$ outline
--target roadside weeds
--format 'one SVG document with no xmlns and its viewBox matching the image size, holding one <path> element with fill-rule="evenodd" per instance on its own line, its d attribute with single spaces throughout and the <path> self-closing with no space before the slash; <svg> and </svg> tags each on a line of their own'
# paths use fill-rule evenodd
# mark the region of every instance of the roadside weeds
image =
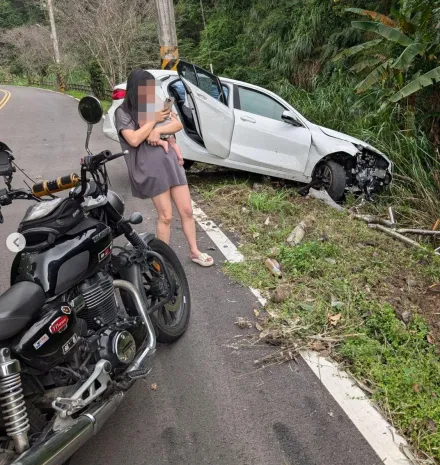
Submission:
<svg viewBox="0 0 440 465">
<path fill-rule="evenodd" d="M 342 363 L 379 407 L 387 419 L 406 436 L 411 445 L 420 451 L 419 458 L 429 464 L 429 456 L 440 461 L 440 361 L 438 355 L 440 335 L 440 294 L 434 285 L 440 281 L 440 258 L 421 250 L 409 248 L 362 223 L 324 205 L 321 201 L 297 197 L 291 189 L 275 189 L 269 184 L 256 184 L 229 178 L 226 182 L 219 177 L 210 179 L 204 172 L 203 178 L 190 174 L 189 180 L 200 197 L 198 201 L 209 216 L 238 237 L 240 250 L 246 259 L 243 263 L 226 263 L 224 271 L 236 281 L 260 290 L 269 301 L 265 309 L 254 309 L 257 323 L 246 314 L 236 320 L 239 327 L 255 326 L 258 332 L 254 337 L 244 336 L 234 341 L 236 347 L 267 343 L 277 347 L 270 355 L 256 362 L 256 369 L 294 359 L 298 351 L 309 348 L 331 357 Z M 287 244 L 286 238 L 301 221 L 311 216 L 316 220 L 296 246 Z M 282 277 L 273 276 L 264 263 L 269 258 L 276 260 L 280 266 Z"/>
</svg>

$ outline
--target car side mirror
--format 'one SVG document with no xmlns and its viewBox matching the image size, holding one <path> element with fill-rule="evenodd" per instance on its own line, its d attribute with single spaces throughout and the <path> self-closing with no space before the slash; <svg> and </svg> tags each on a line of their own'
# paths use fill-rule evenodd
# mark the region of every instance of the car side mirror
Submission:
<svg viewBox="0 0 440 465">
<path fill-rule="evenodd" d="M 297 127 L 302 127 L 303 125 L 298 118 L 294 112 L 290 111 L 284 111 L 282 115 L 282 120 L 287 123 Z"/>
</svg>

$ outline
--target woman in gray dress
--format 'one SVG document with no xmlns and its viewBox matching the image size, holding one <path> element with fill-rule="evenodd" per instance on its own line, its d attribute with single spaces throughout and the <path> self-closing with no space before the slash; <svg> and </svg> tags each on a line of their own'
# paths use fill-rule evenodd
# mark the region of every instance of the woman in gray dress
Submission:
<svg viewBox="0 0 440 465">
<path fill-rule="evenodd" d="M 170 228 L 172 217 L 172 199 L 181 218 L 182 228 L 188 242 L 191 260 L 202 266 L 211 266 L 215 262 L 208 254 L 200 252 L 197 246 L 195 222 L 193 216 L 191 199 L 184 168 L 180 166 L 175 152 L 170 145 L 168 153 L 158 143 L 162 134 L 174 134 L 182 129 L 182 125 L 175 114 L 171 112 L 171 122 L 163 126 L 155 127 L 158 122 L 162 122 L 170 115 L 170 111 L 156 111 L 156 82 L 153 76 L 145 70 L 137 69 L 130 74 L 127 83 L 126 97 L 120 107 L 116 110 L 115 119 L 116 127 L 122 149 L 130 152 L 125 158 L 127 164 L 133 196 L 142 199 L 151 198 L 158 214 L 156 234 L 159 239 L 168 243 L 170 238 Z"/>
</svg>

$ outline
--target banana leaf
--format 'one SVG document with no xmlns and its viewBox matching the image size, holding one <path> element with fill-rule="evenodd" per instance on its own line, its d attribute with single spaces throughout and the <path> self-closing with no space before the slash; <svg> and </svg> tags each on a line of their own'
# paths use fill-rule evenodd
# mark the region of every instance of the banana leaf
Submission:
<svg viewBox="0 0 440 465">
<path fill-rule="evenodd" d="M 406 47 L 412 44 L 413 40 L 395 28 L 384 25 L 384 24 L 371 21 L 352 21 L 352 27 L 365 31 L 370 32 L 374 32 L 391 41 L 399 44 Z"/>
<path fill-rule="evenodd" d="M 335 62 L 340 60 L 354 55 L 358 53 L 371 48 L 381 43 L 383 39 L 376 39 L 374 40 L 368 41 L 358 45 L 349 48 L 344 50 L 335 56 L 335 57 L 331 60 Z"/>
<path fill-rule="evenodd" d="M 374 21 L 377 21 L 391 27 L 397 27 L 398 25 L 397 23 L 390 18 L 382 14 L 372 11 L 359 8 L 347 8 L 346 11 L 362 15 L 371 17 Z"/>
<path fill-rule="evenodd" d="M 372 66 L 376 66 L 381 63 L 382 63 L 383 60 L 379 58 L 372 58 L 361 61 L 350 68 L 350 71 L 357 73 L 364 71 L 366 69 L 374 67 Z"/>
<path fill-rule="evenodd" d="M 409 67 L 416 56 L 423 53 L 427 49 L 427 44 L 417 43 L 413 43 L 406 48 L 398 58 L 392 67 L 399 70 L 403 70 Z"/>
<path fill-rule="evenodd" d="M 423 88 L 434 84 L 435 83 L 440 82 L 440 66 L 439 66 L 415 79 L 408 84 L 392 96 L 390 100 L 393 102 L 396 102 L 415 93 L 419 91 Z"/>
<path fill-rule="evenodd" d="M 389 60 L 380 65 L 376 68 L 362 81 L 357 85 L 355 89 L 356 89 L 357 93 L 361 93 L 367 90 L 377 83 L 385 78 L 389 75 L 389 66 L 391 61 Z"/>
</svg>

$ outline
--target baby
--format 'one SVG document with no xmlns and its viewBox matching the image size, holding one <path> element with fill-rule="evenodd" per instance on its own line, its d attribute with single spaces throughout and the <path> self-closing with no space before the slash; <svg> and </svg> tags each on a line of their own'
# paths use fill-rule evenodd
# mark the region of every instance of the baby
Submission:
<svg viewBox="0 0 440 465">
<path fill-rule="evenodd" d="M 173 148 L 177 156 L 179 165 L 183 166 L 184 160 L 181 151 L 176 142 L 175 135 L 173 134 L 161 134 L 161 138 L 158 142 L 158 145 L 162 146 L 167 154 L 169 150 L 169 145 Z M 156 109 L 156 111 L 162 111 L 165 109 L 169 109 L 171 110 L 173 102 L 171 99 L 167 98 L 165 102 L 159 97 L 159 104 Z M 170 115 L 164 121 L 160 123 L 156 123 L 155 127 L 163 126 L 170 123 L 172 120 Z"/>
</svg>

